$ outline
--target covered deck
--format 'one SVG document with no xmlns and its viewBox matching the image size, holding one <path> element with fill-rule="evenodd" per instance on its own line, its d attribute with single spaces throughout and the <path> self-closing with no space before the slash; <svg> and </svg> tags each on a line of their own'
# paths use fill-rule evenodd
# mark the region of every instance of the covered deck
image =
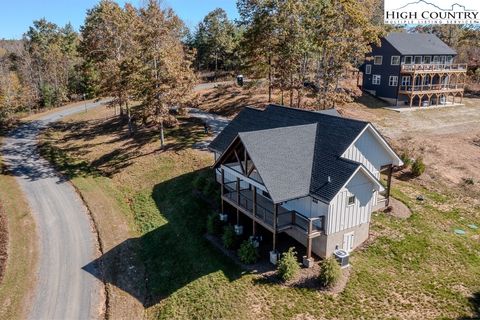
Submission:
<svg viewBox="0 0 480 320">
<path fill-rule="evenodd" d="M 273 234 L 272 251 L 276 251 L 277 247 L 277 235 L 290 229 L 294 228 L 302 234 L 307 241 L 306 255 L 307 259 L 311 258 L 312 239 L 321 235 L 324 229 L 324 217 L 319 217 L 309 218 L 293 210 L 289 210 L 279 204 L 273 203 L 273 201 L 263 194 L 262 186 L 248 177 L 243 177 L 240 172 L 236 172 L 229 167 L 223 165 L 220 169 L 221 173 L 221 185 L 222 211 L 224 211 L 224 201 L 236 209 L 236 221 L 238 226 L 240 220 L 239 213 L 243 214 L 252 220 L 252 225 L 253 235 L 255 235 L 256 229 L 256 224 L 260 225 Z M 236 181 L 225 181 L 225 171 L 228 170 L 230 176 L 235 175 Z"/>
</svg>

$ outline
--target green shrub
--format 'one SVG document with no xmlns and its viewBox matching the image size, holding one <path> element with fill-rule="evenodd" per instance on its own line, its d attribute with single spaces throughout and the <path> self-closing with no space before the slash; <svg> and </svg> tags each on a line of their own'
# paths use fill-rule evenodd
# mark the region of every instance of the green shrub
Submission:
<svg viewBox="0 0 480 320">
<path fill-rule="evenodd" d="M 404 149 L 400 155 L 400 157 L 403 163 L 405 168 L 411 165 L 412 161 L 411 159 L 410 152 L 408 149 Z"/>
<path fill-rule="evenodd" d="M 278 266 L 277 270 L 280 277 L 285 281 L 291 280 L 299 273 L 300 268 L 293 246 L 288 251 L 283 253 L 281 258 L 278 263 Z"/>
<path fill-rule="evenodd" d="M 411 170 L 413 175 L 416 177 L 420 176 L 421 175 L 425 172 L 425 165 L 422 157 L 419 157 L 413 162 Z"/>
<path fill-rule="evenodd" d="M 222 221 L 220 221 L 219 215 L 216 213 L 211 213 L 207 218 L 207 232 L 210 234 L 217 235 L 221 234 L 222 228 Z"/>
<path fill-rule="evenodd" d="M 233 226 L 229 225 L 224 227 L 224 232 L 222 236 L 222 240 L 225 248 L 230 249 L 234 248 L 236 246 L 237 242 L 237 236 L 236 234 Z"/>
<path fill-rule="evenodd" d="M 330 287 L 335 285 L 340 279 L 342 274 L 341 269 L 337 261 L 332 257 L 326 259 L 322 262 L 320 266 L 319 279 L 322 286 L 326 287 Z"/>
<path fill-rule="evenodd" d="M 240 246 L 240 247 L 237 253 L 241 262 L 247 264 L 252 264 L 256 262 L 258 257 L 257 249 L 255 247 L 252 241 L 249 240 L 245 240 Z"/>
</svg>

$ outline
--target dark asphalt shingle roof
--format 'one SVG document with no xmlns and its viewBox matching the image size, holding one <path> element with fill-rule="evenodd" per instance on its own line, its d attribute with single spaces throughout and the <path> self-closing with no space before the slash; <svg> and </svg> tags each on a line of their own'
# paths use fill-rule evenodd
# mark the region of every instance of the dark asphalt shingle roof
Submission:
<svg viewBox="0 0 480 320">
<path fill-rule="evenodd" d="M 281 202 L 295 198 L 303 197 L 309 194 L 316 137 L 317 133 L 317 124 L 311 124 L 278 128 L 247 132 L 240 132 L 239 136 L 256 168 L 260 174 L 265 186 L 269 186 L 268 188 L 270 195 L 275 203 Z"/>
<path fill-rule="evenodd" d="M 417 33 L 395 32 L 387 35 L 384 39 L 403 55 L 411 54 L 412 55 L 418 54 L 419 55 L 456 55 L 456 51 L 451 48 L 441 40 L 435 34 Z"/>
<path fill-rule="evenodd" d="M 279 202 L 304 196 L 310 194 L 327 202 L 331 200 L 361 164 L 340 158 L 343 153 L 368 124 L 366 122 L 319 113 L 290 108 L 276 105 L 269 105 L 264 111 L 247 107 L 240 112 L 211 143 L 209 148 L 223 153 L 237 136 L 242 140 L 267 188 L 274 201 Z M 286 178 L 277 176 L 286 174 Z"/>
</svg>

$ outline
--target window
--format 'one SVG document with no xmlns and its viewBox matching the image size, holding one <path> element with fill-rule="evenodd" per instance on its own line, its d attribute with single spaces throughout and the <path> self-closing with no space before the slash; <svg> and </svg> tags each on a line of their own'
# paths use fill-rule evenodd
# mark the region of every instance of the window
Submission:
<svg viewBox="0 0 480 320">
<path fill-rule="evenodd" d="M 389 79 L 389 86 L 397 86 L 398 84 L 398 76 L 390 76 Z"/>
<path fill-rule="evenodd" d="M 431 56 L 424 56 L 423 60 L 424 64 L 430 64 L 431 62 Z"/>
<path fill-rule="evenodd" d="M 377 65 L 381 65 L 382 63 L 383 57 L 381 56 L 374 56 L 374 64 Z"/>
<path fill-rule="evenodd" d="M 445 61 L 446 57 L 445 56 L 441 56 L 440 58 L 440 62 L 441 64 L 445 64 Z"/>
<path fill-rule="evenodd" d="M 400 63 L 400 56 L 392 56 L 391 59 L 391 65 L 399 65 Z"/>
<path fill-rule="evenodd" d="M 434 56 L 433 58 L 433 62 L 434 64 L 438 64 L 440 61 L 440 60 L 439 56 Z"/>
<path fill-rule="evenodd" d="M 415 64 L 422 64 L 422 56 L 415 56 L 415 62 L 414 60 Z"/>
<path fill-rule="evenodd" d="M 365 70 L 365 74 L 371 74 L 371 70 L 372 66 L 373 65 L 367 64 Z"/>
<path fill-rule="evenodd" d="M 410 78 L 411 80 L 410 76 L 402 76 L 402 86 L 405 86 L 410 85 L 411 81 Z"/>
<path fill-rule="evenodd" d="M 453 57 L 451 56 L 447 56 L 446 59 L 446 64 L 451 64 L 453 60 Z"/>
<path fill-rule="evenodd" d="M 347 205 L 350 206 L 355 204 L 355 197 L 356 196 L 352 195 L 348 197 L 347 201 Z"/>
<path fill-rule="evenodd" d="M 372 82 L 372 84 L 376 85 L 380 85 L 381 79 L 381 75 L 373 75 Z"/>
<path fill-rule="evenodd" d="M 412 64 L 412 56 L 405 56 L 404 59 L 404 64 Z"/>
</svg>

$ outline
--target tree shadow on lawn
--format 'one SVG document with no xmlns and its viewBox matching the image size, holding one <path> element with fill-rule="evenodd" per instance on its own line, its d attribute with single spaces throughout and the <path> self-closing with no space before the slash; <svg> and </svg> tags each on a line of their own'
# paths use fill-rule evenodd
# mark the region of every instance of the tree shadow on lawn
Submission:
<svg viewBox="0 0 480 320">
<path fill-rule="evenodd" d="M 473 316 L 471 317 L 460 317 L 459 320 L 469 320 L 480 319 L 480 291 L 472 294 L 472 295 L 469 299 L 470 305 L 471 303 L 471 307 L 473 314 Z"/>
<path fill-rule="evenodd" d="M 179 151 L 190 147 L 196 143 L 203 140 L 206 136 L 201 125 L 194 119 L 188 119 L 175 128 L 169 128 L 165 130 L 165 135 L 167 142 L 162 150 L 159 139 L 159 132 L 153 126 L 139 128 L 132 136 L 128 132 L 128 127 L 126 123 L 118 117 L 113 117 L 105 120 L 96 120 L 78 121 L 73 123 L 69 122 L 60 122 L 53 125 L 53 130 L 64 134 L 58 142 L 64 145 L 63 153 L 68 154 L 74 154 L 79 157 L 86 156 L 90 151 L 87 149 L 101 148 L 105 145 L 108 150 L 108 144 L 122 142 L 122 146 L 105 153 L 96 159 L 91 161 L 90 166 L 101 172 L 102 175 L 109 177 L 119 172 L 133 164 L 135 160 L 156 153 L 168 151 Z M 148 144 L 158 144 L 158 147 L 143 148 Z M 102 136 L 108 138 L 103 141 L 93 141 Z M 79 146 L 74 144 L 77 141 L 85 141 Z"/>
<path fill-rule="evenodd" d="M 148 213 L 136 212 L 137 225 L 146 230 L 142 236 L 126 240 L 104 254 L 99 258 L 86 265 L 83 269 L 103 281 L 119 288 L 139 300 L 146 308 L 156 304 L 185 286 L 209 274 L 222 271 L 229 281 L 233 281 L 239 278 L 243 272 L 233 262 L 219 252 L 204 238 L 206 218 L 210 211 L 209 207 L 205 202 L 193 196 L 191 182 L 200 171 L 188 173 L 156 185 L 153 190 L 151 195 L 162 216 L 148 216 Z M 164 224 L 159 226 L 164 220 L 168 221 Z"/>
</svg>

